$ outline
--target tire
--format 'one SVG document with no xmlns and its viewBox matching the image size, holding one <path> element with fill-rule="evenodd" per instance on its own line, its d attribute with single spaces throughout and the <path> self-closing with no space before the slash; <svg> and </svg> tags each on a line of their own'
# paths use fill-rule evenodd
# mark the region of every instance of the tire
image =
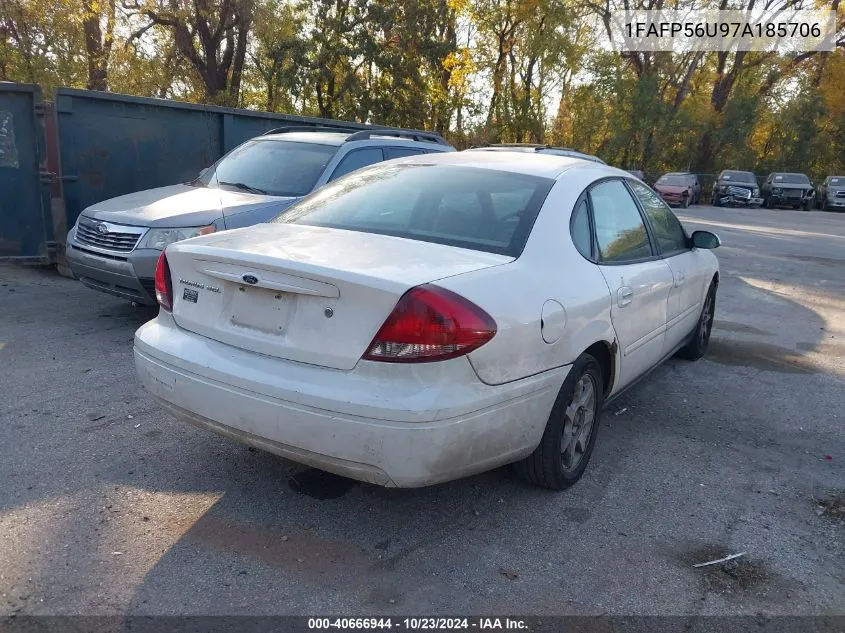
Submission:
<svg viewBox="0 0 845 633">
<path fill-rule="evenodd" d="M 690 203 L 690 199 L 689 196 L 684 196 L 683 199 L 681 206 L 685 209 L 689 207 Z"/>
<path fill-rule="evenodd" d="M 595 358 L 588 354 L 582 354 L 574 363 L 558 395 L 550 415 L 541 441 L 532 454 L 515 465 L 516 472 L 522 478 L 535 486 L 560 491 L 572 486 L 580 479 L 588 464 L 596 439 L 604 400 L 602 370 Z M 570 440 L 564 447 L 564 434 L 568 431 Z M 586 422 L 591 413 L 592 423 Z M 592 396 L 584 390 L 590 389 Z M 581 404 L 573 410 L 574 404 Z M 578 437 L 586 433 L 586 438 Z"/>
<path fill-rule="evenodd" d="M 683 347 L 678 350 L 677 355 L 678 357 L 693 361 L 698 360 L 706 354 L 709 344 L 715 312 L 716 286 L 715 282 L 711 282 L 698 323 L 690 341 Z"/>
<path fill-rule="evenodd" d="M 768 209 L 772 209 L 771 199 L 770 197 L 766 197 L 763 204 L 764 208 Z"/>
<path fill-rule="evenodd" d="M 721 202 L 719 198 L 714 196 L 711 196 L 711 202 L 712 206 L 716 207 L 720 207 L 721 206 Z"/>
</svg>

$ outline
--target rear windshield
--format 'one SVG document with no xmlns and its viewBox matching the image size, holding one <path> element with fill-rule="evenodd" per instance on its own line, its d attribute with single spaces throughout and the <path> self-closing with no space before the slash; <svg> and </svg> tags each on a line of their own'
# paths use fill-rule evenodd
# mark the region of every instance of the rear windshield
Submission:
<svg viewBox="0 0 845 633">
<path fill-rule="evenodd" d="M 676 186 L 686 186 L 689 182 L 687 176 L 673 175 L 664 175 L 655 183 L 659 185 Z"/>
<path fill-rule="evenodd" d="M 390 235 L 519 257 L 544 200 L 554 182 L 550 179 L 496 170 L 457 166 L 385 163 L 353 173 L 328 185 L 291 207 L 273 221 L 280 223 L 292 223 Z"/>
<path fill-rule="evenodd" d="M 723 171 L 720 177 L 721 180 L 727 180 L 740 183 L 756 184 L 756 179 L 753 173 L 749 172 L 735 171 Z"/>
<path fill-rule="evenodd" d="M 242 144 L 223 157 L 193 184 L 279 196 L 301 196 L 311 191 L 328 163 L 338 150 L 338 146 L 267 139 L 255 139 Z"/>
<path fill-rule="evenodd" d="M 780 182 L 794 184 L 809 184 L 809 179 L 806 175 L 800 174 L 776 174 L 773 180 L 776 182 Z"/>
</svg>

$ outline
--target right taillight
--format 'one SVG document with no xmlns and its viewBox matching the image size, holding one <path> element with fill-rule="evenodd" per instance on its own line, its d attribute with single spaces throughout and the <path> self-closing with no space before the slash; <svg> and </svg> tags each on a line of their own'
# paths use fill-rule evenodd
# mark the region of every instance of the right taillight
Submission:
<svg viewBox="0 0 845 633">
<path fill-rule="evenodd" d="M 171 311 L 173 304 L 173 296 L 171 274 L 165 253 L 163 250 L 158 259 L 155 274 L 155 290 L 156 298 L 161 308 L 167 311 Z"/>
<path fill-rule="evenodd" d="M 432 285 L 423 285 L 407 291 L 401 298 L 376 335 L 363 357 L 366 360 L 388 362 L 426 362 L 444 360 L 466 354 L 486 343 L 495 335 L 498 327 L 490 315 L 470 301 L 448 290 Z"/>
</svg>

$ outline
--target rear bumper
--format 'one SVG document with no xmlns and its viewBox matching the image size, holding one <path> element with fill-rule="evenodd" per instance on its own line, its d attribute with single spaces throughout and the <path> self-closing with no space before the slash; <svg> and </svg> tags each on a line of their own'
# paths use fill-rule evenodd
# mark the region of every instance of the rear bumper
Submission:
<svg viewBox="0 0 845 633">
<path fill-rule="evenodd" d="M 529 454 L 539 443 L 549 414 L 568 368 L 493 387 L 480 382 L 465 357 L 439 363 L 400 366 L 362 361 L 351 371 L 339 371 L 277 359 L 236 348 L 181 330 L 166 313 L 137 330 L 135 341 L 135 363 L 142 385 L 175 417 L 294 461 L 367 482 L 394 487 L 418 487 L 458 478 L 517 460 Z"/>
<path fill-rule="evenodd" d="M 160 252 L 152 249 L 136 250 L 119 257 L 106 256 L 87 249 L 77 244 L 70 233 L 67 240 L 66 257 L 73 274 L 87 287 L 131 301 L 145 305 L 155 305 L 154 284 L 155 268 Z"/>
</svg>

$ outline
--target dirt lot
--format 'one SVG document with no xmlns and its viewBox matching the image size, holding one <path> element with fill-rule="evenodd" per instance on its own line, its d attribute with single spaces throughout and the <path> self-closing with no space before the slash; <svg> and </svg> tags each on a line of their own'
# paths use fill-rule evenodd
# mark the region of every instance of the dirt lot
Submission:
<svg viewBox="0 0 845 633">
<path fill-rule="evenodd" d="M 505 469 L 424 490 L 388 490 L 302 474 L 297 491 L 289 479 L 302 468 L 171 420 L 146 399 L 136 383 L 132 358 L 132 332 L 154 314 L 92 291 L 47 271 L 0 266 L 0 570 L 0 614 L 278 614 L 336 613 L 341 615 L 446 613 L 503 614 L 832 614 L 845 612 L 845 214 L 699 208 L 683 211 L 684 222 L 716 230 L 724 242 L 718 253 L 723 273 L 711 353 L 698 364 L 672 360 L 607 410 L 592 463 L 580 484 L 560 495 L 522 485 Z M 694 564 L 737 551 L 747 553 L 735 564 L 696 569 Z"/>
</svg>

